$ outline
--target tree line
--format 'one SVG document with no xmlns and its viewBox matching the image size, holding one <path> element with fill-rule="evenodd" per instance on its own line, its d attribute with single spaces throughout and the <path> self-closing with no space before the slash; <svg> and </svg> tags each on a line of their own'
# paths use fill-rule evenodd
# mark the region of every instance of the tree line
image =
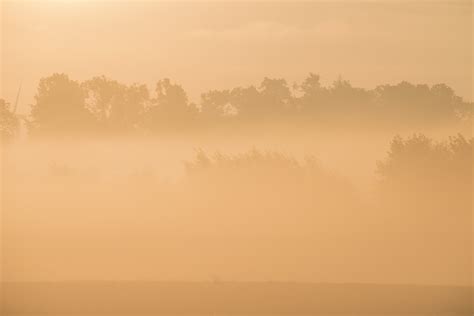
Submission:
<svg viewBox="0 0 474 316">
<path fill-rule="evenodd" d="M 284 79 L 264 78 L 260 84 L 221 90 L 212 90 L 202 93 L 198 103 L 191 102 L 182 86 L 167 79 L 159 80 L 152 91 L 144 84 L 125 84 L 101 75 L 82 82 L 70 79 L 68 75 L 57 73 L 40 80 L 29 114 L 23 118 L 31 135 L 101 133 L 105 134 L 126 133 L 149 133 L 172 132 L 230 126 L 237 124 L 292 123 L 299 125 L 319 127 L 323 126 L 344 127 L 353 124 L 404 127 L 438 127 L 467 121 L 471 118 L 473 105 L 455 94 L 452 88 L 444 84 L 429 85 L 404 82 L 394 85 L 380 85 L 373 89 L 356 88 L 348 81 L 340 78 L 327 87 L 322 84 L 319 75 L 311 73 L 302 82 L 291 85 Z M 2 138 L 10 139 L 18 133 L 20 120 L 8 102 L 0 99 L 0 118 Z"/>
</svg>

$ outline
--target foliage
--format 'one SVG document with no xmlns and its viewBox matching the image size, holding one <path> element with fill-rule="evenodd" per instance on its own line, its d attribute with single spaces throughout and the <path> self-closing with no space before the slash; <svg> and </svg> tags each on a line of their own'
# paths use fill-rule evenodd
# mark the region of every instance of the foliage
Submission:
<svg viewBox="0 0 474 316">
<path fill-rule="evenodd" d="M 437 142 L 421 134 L 417 134 L 405 139 L 398 136 L 393 139 L 386 159 L 378 162 L 377 171 L 380 177 L 381 198 L 397 202 L 393 205 L 401 205 L 407 209 L 417 208 L 418 213 L 424 210 L 457 211 L 472 212 L 472 195 L 473 191 L 472 180 L 472 172 L 474 164 L 473 155 L 473 139 L 467 139 L 461 135 L 450 137 L 448 141 Z"/>
<path fill-rule="evenodd" d="M 31 121 L 30 131 L 49 134 L 134 132 L 138 131 L 152 133 L 168 131 L 187 131 L 228 125 L 232 122 L 238 124 L 284 123 L 295 126 L 307 124 L 311 126 L 328 126 L 349 128 L 353 126 L 392 127 L 435 127 L 456 126 L 472 119 L 472 104 L 455 95 L 454 90 L 443 84 L 429 85 L 415 85 L 405 82 L 394 85 L 382 85 L 370 90 L 353 87 L 349 81 L 340 78 L 329 86 L 323 86 L 318 75 L 312 73 L 301 83 L 290 87 L 285 79 L 264 78 L 260 85 L 221 90 L 212 90 L 202 94 L 199 104 L 191 103 L 184 88 L 168 79 L 159 80 L 152 94 L 144 84 L 127 85 L 102 76 L 93 78 L 82 83 L 72 80 L 65 74 L 57 74 L 41 79 L 30 115 Z"/>
<path fill-rule="evenodd" d="M 2 142 L 7 142 L 14 138 L 18 134 L 19 130 L 19 119 L 12 110 L 9 103 L 2 99 L 0 99 L 0 135 Z"/>
<path fill-rule="evenodd" d="M 198 188 L 212 195 L 225 196 L 235 205 L 242 203 L 263 203 L 265 208 L 270 204 L 277 203 L 279 208 L 293 209 L 297 208 L 313 210 L 317 208 L 333 208 L 337 206 L 340 210 L 345 202 L 351 201 L 354 208 L 356 199 L 353 188 L 346 179 L 323 168 L 315 157 L 307 157 L 301 162 L 292 157 L 278 152 L 270 151 L 264 152 L 254 149 L 244 153 L 232 155 L 226 155 L 218 152 L 211 156 L 200 149 L 197 153 L 194 160 L 186 162 L 187 177 L 193 188 Z M 344 202 L 339 198 L 345 196 Z"/>
<path fill-rule="evenodd" d="M 65 74 L 55 74 L 49 77 L 41 79 L 39 85 L 37 93 L 35 97 L 35 102 L 32 106 L 31 113 L 32 122 L 31 127 L 33 132 L 40 133 L 77 133 L 89 131 L 94 127 L 93 115 L 87 110 L 85 102 L 86 94 L 79 82 L 72 80 Z"/>
</svg>

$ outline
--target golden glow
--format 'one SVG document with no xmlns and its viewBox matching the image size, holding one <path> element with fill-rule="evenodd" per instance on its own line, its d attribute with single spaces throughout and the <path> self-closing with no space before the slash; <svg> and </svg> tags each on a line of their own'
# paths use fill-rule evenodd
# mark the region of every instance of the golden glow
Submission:
<svg viewBox="0 0 474 316">
<path fill-rule="evenodd" d="M 472 1 L 151 1 L 113 0 L 1 1 L 0 122 L 0 315 L 242 315 L 444 315 L 472 315 L 473 249 L 473 158 Z"/>
</svg>

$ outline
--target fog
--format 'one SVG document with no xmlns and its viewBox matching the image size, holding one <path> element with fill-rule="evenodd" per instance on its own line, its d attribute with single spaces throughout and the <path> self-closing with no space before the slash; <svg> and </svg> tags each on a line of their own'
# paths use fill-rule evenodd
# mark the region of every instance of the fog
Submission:
<svg viewBox="0 0 474 316">
<path fill-rule="evenodd" d="M 472 3 L 468 1 L 432 2 L 419 1 L 251 2 L 71 1 L 1 1 L 0 163 L 0 315 L 333 315 L 472 315 L 473 192 Z"/>
<path fill-rule="evenodd" d="M 443 210 L 424 210 L 421 198 L 406 205 L 380 203 L 376 161 L 386 159 L 391 138 L 381 135 L 371 140 L 365 135 L 326 136 L 300 137 L 297 145 L 276 139 L 236 138 L 230 143 L 216 137 L 188 140 L 183 138 L 108 140 L 66 142 L 62 141 L 29 141 L 12 144 L 3 154 L 3 177 L 4 279 L 11 281 L 109 280 L 183 280 L 204 281 L 216 278 L 231 281 L 269 281 L 335 282 L 469 285 L 472 265 L 470 259 L 471 243 L 470 226 L 465 226 L 468 215 L 454 200 Z M 433 192 L 422 198 L 439 202 L 445 192 Z"/>
</svg>

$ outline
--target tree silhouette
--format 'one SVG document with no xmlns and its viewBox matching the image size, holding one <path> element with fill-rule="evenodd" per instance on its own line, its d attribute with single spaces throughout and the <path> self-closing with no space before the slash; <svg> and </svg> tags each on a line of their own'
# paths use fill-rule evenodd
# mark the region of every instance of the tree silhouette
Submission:
<svg viewBox="0 0 474 316">
<path fill-rule="evenodd" d="M 377 163 L 377 172 L 380 177 L 380 191 L 382 199 L 388 201 L 390 205 L 398 205 L 403 209 L 411 209 L 416 208 L 416 212 L 430 211 L 457 212 L 462 211 L 466 213 L 472 212 L 471 202 L 473 189 L 472 182 L 472 168 L 474 164 L 473 153 L 473 139 L 468 140 L 462 135 L 450 137 L 448 141 L 437 142 L 421 134 L 417 134 L 405 139 L 398 136 L 393 139 L 386 159 Z"/>
<path fill-rule="evenodd" d="M 70 79 L 66 74 L 53 74 L 52 76 L 41 79 L 39 85 L 35 100 L 31 110 L 31 131 L 35 133 L 76 133 L 89 131 L 95 126 L 93 117 L 90 112 L 86 109 L 85 102 L 86 94 L 79 83 Z"/>
<path fill-rule="evenodd" d="M 445 123 L 451 123 L 461 119 L 465 119 L 472 115 L 472 103 L 465 102 L 459 97 L 455 95 L 452 89 L 443 84 L 438 84 L 431 87 L 427 85 L 416 85 L 406 82 L 402 82 L 396 85 L 386 85 L 378 86 L 375 90 L 378 105 L 382 110 L 386 120 L 390 119 L 399 124 L 412 126 L 422 122 L 429 125 L 434 126 Z"/>
<path fill-rule="evenodd" d="M 19 119 L 12 111 L 9 103 L 2 99 L 0 99 L 0 136 L 2 142 L 9 142 L 18 134 L 19 130 Z"/>
<path fill-rule="evenodd" d="M 259 86 L 236 87 L 232 89 L 212 90 L 201 94 L 199 106 L 190 102 L 182 86 L 167 79 L 157 81 L 153 97 L 149 94 L 147 86 L 140 84 L 127 85 L 102 76 L 93 78 L 82 83 L 71 80 L 64 74 L 55 74 L 41 80 L 31 111 L 31 131 L 46 133 L 83 133 L 87 131 L 130 132 L 139 130 L 144 132 L 187 131 L 208 127 L 250 123 L 255 124 L 268 123 L 298 126 L 301 122 L 312 128 L 352 128 L 358 126 L 377 128 L 425 128 L 455 126 L 463 126 L 472 120 L 473 103 L 465 101 L 444 84 L 429 86 L 402 82 L 396 85 L 382 85 L 370 90 L 352 86 L 350 82 L 340 78 L 328 86 L 322 86 L 319 75 L 311 73 L 300 84 L 296 84 L 292 90 L 285 79 L 264 78 Z"/>
<path fill-rule="evenodd" d="M 265 77 L 260 86 L 261 101 L 263 107 L 267 113 L 271 113 L 274 115 L 279 115 L 283 114 L 288 113 L 293 110 L 292 107 L 293 105 L 292 94 L 285 79 L 272 79 Z"/>
<path fill-rule="evenodd" d="M 148 90 L 146 86 L 136 84 L 129 86 L 120 83 L 114 80 L 110 80 L 103 76 L 99 77 L 95 77 L 83 83 L 82 85 L 88 97 L 86 101 L 87 103 L 87 108 L 91 111 L 102 128 L 115 132 L 120 131 L 130 131 L 136 128 L 141 119 L 147 102 L 149 98 Z"/>
<path fill-rule="evenodd" d="M 95 77 L 83 83 L 82 86 L 86 91 L 87 95 L 87 107 L 94 115 L 99 122 L 106 125 L 110 117 L 112 108 L 122 101 L 119 99 L 123 97 L 124 86 L 114 80 L 110 80 L 103 76 L 100 77 Z"/>
<path fill-rule="evenodd" d="M 231 104 L 237 111 L 239 118 L 244 121 L 249 120 L 251 121 L 257 119 L 262 118 L 265 114 L 265 110 L 262 104 L 261 96 L 259 92 L 255 86 L 250 86 L 248 87 L 238 87 L 231 90 Z"/>
<path fill-rule="evenodd" d="M 153 131 L 167 129 L 182 130 L 190 127 L 198 112 L 197 107 L 193 104 L 188 102 L 188 98 L 186 92 L 180 85 L 172 83 L 169 79 L 163 79 L 157 82 L 155 91 L 157 96 L 151 100 L 151 103 L 145 114 L 146 126 Z"/>
<path fill-rule="evenodd" d="M 237 110 L 231 105 L 231 94 L 229 90 L 212 90 L 208 92 L 201 95 L 201 100 L 200 104 L 201 114 L 206 123 L 214 123 L 225 118 L 227 116 L 235 115 Z"/>
</svg>

